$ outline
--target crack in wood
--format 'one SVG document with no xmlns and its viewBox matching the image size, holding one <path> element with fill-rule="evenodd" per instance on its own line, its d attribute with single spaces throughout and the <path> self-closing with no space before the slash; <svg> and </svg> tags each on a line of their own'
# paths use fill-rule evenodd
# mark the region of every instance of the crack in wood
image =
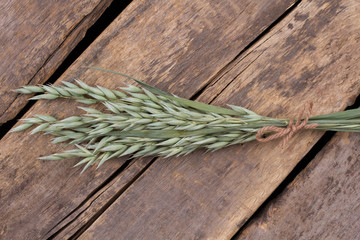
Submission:
<svg viewBox="0 0 360 240">
<path fill-rule="evenodd" d="M 100 185 L 91 192 L 79 205 L 70 212 L 55 225 L 44 235 L 46 236 L 49 234 L 56 228 L 69 218 L 80 209 L 91 199 L 98 193 L 111 183 L 115 178 L 133 164 L 133 163 L 132 159 L 129 159 L 116 171 Z M 91 206 L 92 202 L 93 202 L 103 193 L 101 193 L 93 199 L 87 207 L 75 216 L 67 223 L 62 227 L 50 236 L 49 239 L 53 238 L 68 226 L 74 221 L 85 211 Z"/>
<path fill-rule="evenodd" d="M 196 92 L 190 99 L 193 100 L 198 99 L 204 92 L 210 86 L 216 84 L 217 81 L 230 70 L 232 65 L 237 62 L 238 64 L 238 59 L 248 50 L 262 39 L 277 25 L 283 20 L 292 12 L 293 12 L 298 5 L 299 5 L 302 0 L 299 0 L 295 2 L 282 14 L 273 22 L 267 27 L 255 38 L 244 47 L 234 58 L 225 65 L 216 73 L 214 75 L 209 81 L 209 82 Z M 214 101 L 236 78 L 237 76 L 241 74 L 240 72 L 236 77 L 231 80 L 225 87 L 223 87 L 221 91 L 215 95 L 215 97 L 208 102 L 210 103 Z M 244 56 L 245 57 L 248 55 Z"/>
<path fill-rule="evenodd" d="M 76 239 L 92 225 L 92 223 L 96 221 L 101 215 L 104 212 L 126 191 L 133 183 L 139 179 L 148 168 L 154 163 L 157 158 L 153 158 L 139 173 L 135 175 L 135 177 L 131 179 L 128 183 L 115 194 L 97 213 L 92 217 L 69 238 L 72 239 Z"/>
<path fill-rule="evenodd" d="M 221 93 L 225 91 L 225 89 L 227 89 L 229 85 L 231 85 L 232 82 L 236 79 L 252 65 L 265 51 L 266 50 L 264 50 L 241 71 L 226 84 L 225 87 L 222 88 L 218 93 L 214 94 L 213 99 L 212 97 L 209 101 L 209 103 L 211 103 L 221 95 Z M 251 53 L 250 51 L 249 55 Z"/>
</svg>

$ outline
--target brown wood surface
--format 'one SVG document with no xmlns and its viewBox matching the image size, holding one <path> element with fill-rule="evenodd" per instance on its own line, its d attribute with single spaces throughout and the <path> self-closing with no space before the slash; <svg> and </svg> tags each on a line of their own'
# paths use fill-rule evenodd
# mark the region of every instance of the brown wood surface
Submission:
<svg viewBox="0 0 360 240">
<path fill-rule="evenodd" d="M 279 145 L 280 140 L 264 144 L 252 143 L 234 146 L 212 153 L 206 153 L 199 151 L 185 157 L 156 160 L 139 179 L 132 184 L 79 238 L 82 239 L 229 239 L 256 210 L 289 173 L 319 138 L 322 133 L 309 131 L 297 134 L 283 149 Z M 292 13 L 285 18 L 257 44 L 231 64 L 217 83 L 225 82 L 230 85 L 224 90 L 213 87 L 209 93 L 205 93 L 202 100 L 212 100 L 216 88 L 220 95 L 212 102 L 219 105 L 238 104 L 265 115 L 283 117 L 297 115 L 305 101 L 312 100 L 315 106 L 312 114 L 327 113 L 342 110 L 358 96 L 360 89 L 359 79 L 360 41 L 360 18 L 357 1 L 333 0 L 312 1 L 308 0 L 300 3 Z"/>
<path fill-rule="evenodd" d="M 307 168 L 303 170 L 293 182 L 256 217 L 253 220 L 236 239 L 238 240 L 249 239 L 253 240 L 262 239 L 360 239 L 360 151 L 359 147 L 360 143 L 360 133 L 340 133 L 335 136 L 310 164 Z"/>
<path fill-rule="evenodd" d="M 82 55 L 58 81 L 79 78 L 92 85 L 97 84 L 112 88 L 120 86 L 122 81 L 119 77 L 102 72 L 84 69 L 88 66 L 99 66 L 124 72 L 170 92 L 189 98 L 205 85 L 242 50 L 295 2 L 293 1 L 241 1 L 229 0 L 216 3 L 205 1 L 177 1 L 134 1 Z M 7 239 L 37 239 L 51 236 L 59 231 L 62 235 L 57 235 L 61 239 L 74 233 L 100 210 L 106 206 L 107 202 L 131 182 L 131 178 L 141 173 L 142 169 L 148 164 L 147 160 L 131 164 L 122 171 L 121 167 L 125 160 L 109 161 L 97 171 L 93 168 L 80 175 L 81 168 L 72 168 L 76 160 L 56 162 L 40 161 L 36 157 L 63 150 L 58 146 L 51 145 L 49 136 L 36 135 L 31 137 L 26 133 L 7 134 L 0 142 L 0 168 L 2 172 L 0 176 L 0 236 Z M 50 114 L 59 118 L 82 112 L 67 100 L 59 100 L 54 102 L 40 101 L 34 106 L 25 117 L 31 114 Z"/>
<path fill-rule="evenodd" d="M 57 68 L 74 47 L 77 45 L 84 36 L 87 30 L 100 16 L 112 1 L 110 0 L 81 0 L 83 1 L 61 0 L 40 1 L 32 0 L 2 0 L 0 10 L 0 38 L 1 46 L 0 57 L 1 61 L 0 68 L 1 75 L 0 94 L 0 125 L 5 122 L 14 118 L 16 115 L 27 102 L 27 98 L 11 91 L 24 85 L 33 84 L 44 83 Z"/>
</svg>

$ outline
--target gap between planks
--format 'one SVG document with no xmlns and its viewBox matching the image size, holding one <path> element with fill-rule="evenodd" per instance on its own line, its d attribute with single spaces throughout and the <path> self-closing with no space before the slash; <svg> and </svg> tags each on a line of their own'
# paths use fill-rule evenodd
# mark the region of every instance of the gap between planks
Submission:
<svg viewBox="0 0 360 240">
<path fill-rule="evenodd" d="M 214 86 L 226 73 L 232 69 L 232 66 L 237 64 L 251 52 L 246 53 L 251 47 L 255 45 L 268 35 L 273 28 L 286 18 L 290 13 L 294 11 L 297 6 L 299 5 L 302 0 L 298 0 L 292 5 L 278 18 L 273 22 L 262 32 L 240 51 L 232 60 L 216 73 L 214 75 L 209 81 L 209 82 L 197 91 L 190 99 L 193 100 L 200 100 L 202 95 L 210 86 Z M 242 72 L 240 72 L 237 76 L 233 77 L 225 86 L 221 88 L 219 92 L 214 95 L 212 99 L 207 100 L 210 105 Z M 249 65 L 257 59 L 260 55 L 252 61 Z M 248 68 L 246 68 L 242 71 L 244 71 Z"/>
</svg>

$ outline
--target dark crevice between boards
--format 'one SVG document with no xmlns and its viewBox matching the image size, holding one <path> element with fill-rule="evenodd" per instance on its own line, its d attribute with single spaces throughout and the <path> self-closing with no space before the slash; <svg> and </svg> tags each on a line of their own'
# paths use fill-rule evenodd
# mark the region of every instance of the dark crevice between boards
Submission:
<svg viewBox="0 0 360 240">
<path fill-rule="evenodd" d="M 194 100 L 195 100 L 200 97 L 203 93 L 214 81 L 216 79 L 225 73 L 229 67 L 230 66 L 249 49 L 262 39 L 264 37 L 277 25 L 291 13 L 299 5 L 302 0 L 298 0 L 291 6 L 273 22 L 263 31 L 254 39 L 239 52 L 233 59 L 222 68 L 201 88 L 189 99 Z M 231 84 L 234 79 L 228 83 L 219 93 L 217 93 L 211 101 L 216 98 Z"/>
<path fill-rule="evenodd" d="M 284 180 L 272 193 L 261 205 L 254 213 L 250 218 L 240 224 L 239 225 L 240 229 L 236 233 L 230 240 L 235 240 L 240 239 L 241 234 L 247 227 L 250 223 L 257 220 L 266 210 L 269 206 L 270 203 L 276 201 L 286 189 L 295 179 L 310 163 L 318 154 L 326 146 L 336 133 L 337 132 L 327 131 L 302 159 L 300 161 L 290 173 Z M 360 94 L 356 99 L 353 105 L 346 108 L 346 110 L 355 109 L 360 107 Z"/>
<path fill-rule="evenodd" d="M 83 206 L 100 191 L 113 181 L 116 177 L 129 167 L 133 162 L 132 159 L 127 159 L 129 160 L 125 161 L 123 165 L 112 174 L 101 184 L 90 193 L 78 206 L 69 213 L 53 227 L 45 234 L 45 236 L 47 235 L 56 228 L 69 218 Z M 84 209 L 79 213 L 71 219 L 71 220 L 50 236 L 46 239 L 53 239 L 61 232 L 69 226 L 84 212 L 88 209 L 91 204 L 90 202 L 89 206 Z M 92 200 L 95 201 L 96 199 Z"/>
<path fill-rule="evenodd" d="M 72 64 L 91 44 L 95 40 L 131 2 L 131 0 L 126 0 L 122 1 L 113 1 L 109 6 L 98 19 L 87 31 L 84 37 L 69 54 L 56 70 L 49 78 L 44 84 L 53 84 Z M 29 101 L 20 111 L 14 118 L 6 122 L 1 125 L 0 136 L 0 141 L 10 130 L 17 122 L 19 118 L 20 120 L 37 101 Z"/>
<path fill-rule="evenodd" d="M 100 217 L 102 213 L 114 203 L 120 196 L 124 192 L 153 164 L 157 158 L 153 158 L 148 164 L 146 164 L 144 168 L 137 174 L 123 187 L 101 207 L 99 211 L 84 224 L 72 235 L 70 239 L 76 239 L 92 225 L 92 223 L 96 221 L 96 219 Z M 129 159 L 115 172 L 107 179 L 100 185 L 89 194 L 87 198 L 82 201 L 77 207 L 68 214 L 60 221 L 45 234 L 46 237 L 49 233 L 63 222 L 89 201 L 89 200 L 108 185 L 133 163 L 133 162 L 137 160 Z M 75 216 L 67 223 L 46 239 L 53 239 L 66 229 L 78 218 L 91 206 L 92 202 L 96 200 L 96 197 L 89 205 L 89 206 L 84 209 Z"/>
<path fill-rule="evenodd" d="M 138 172 L 134 178 L 132 179 L 114 195 L 96 214 L 92 217 L 82 226 L 68 239 L 76 239 L 90 227 L 107 209 L 125 192 L 133 183 L 139 179 L 148 168 L 154 163 L 157 158 L 153 158 L 142 170 Z"/>
<path fill-rule="evenodd" d="M 284 180 L 261 205 L 253 214 L 250 218 L 243 222 L 239 224 L 240 229 L 236 233 L 231 239 L 233 240 L 237 240 L 250 223 L 258 217 L 264 210 L 268 206 L 270 202 L 275 201 L 276 199 L 286 188 L 296 177 L 303 169 L 305 169 L 312 160 L 331 139 L 334 136 L 335 132 L 326 132 L 320 139 L 302 159 Z"/>
</svg>

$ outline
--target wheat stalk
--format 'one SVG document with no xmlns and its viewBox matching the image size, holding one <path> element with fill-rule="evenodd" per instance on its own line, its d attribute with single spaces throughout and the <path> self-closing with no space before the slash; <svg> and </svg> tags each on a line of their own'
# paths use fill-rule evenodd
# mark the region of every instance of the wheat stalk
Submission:
<svg viewBox="0 0 360 240">
<path fill-rule="evenodd" d="M 278 119 L 261 116 L 243 107 L 228 105 L 231 109 L 214 106 L 173 96 L 159 90 L 124 74 L 113 72 L 132 79 L 142 86 L 138 87 L 129 84 L 120 91 L 108 89 L 100 86 L 92 87 L 79 80 L 75 80 L 75 83 L 65 82 L 57 86 L 51 85 L 25 86 L 14 91 L 24 94 L 39 94 L 29 99 L 34 100 L 53 100 L 59 98 L 73 99 L 80 103 L 89 105 L 101 102 L 106 108 L 105 113 L 90 107 L 78 107 L 86 113 L 80 116 L 73 116 L 59 120 L 51 116 L 37 115 L 20 120 L 24 123 L 11 130 L 14 132 L 20 131 L 36 126 L 29 134 L 41 132 L 55 136 L 51 142 L 58 143 L 67 142 L 76 148 L 40 158 L 46 160 L 60 160 L 68 158 L 82 158 L 75 166 L 85 164 L 84 170 L 97 163 L 98 167 L 108 160 L 120 156 L 131 155 L 135 157 L 146 156 L 162 156 L 167 157 L 188 154 L 199 148 L 205 148 L 212 151 L 231 145 L 255 140 L 257 132 L 265 126 L 272 126 L 286 128 L 289 123 L 289 119 Z M 309 119 L 308 124 L 316 124 L 316 129 L 338 131 L 360 131 L 360 111 L 356 109 L 342 112 L 313 117 Z"/>
</svg>

